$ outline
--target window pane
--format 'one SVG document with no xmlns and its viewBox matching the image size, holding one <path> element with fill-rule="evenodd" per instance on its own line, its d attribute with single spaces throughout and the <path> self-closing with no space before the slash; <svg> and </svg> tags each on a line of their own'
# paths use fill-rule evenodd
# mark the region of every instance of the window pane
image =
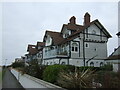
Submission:
<svg viewBox="0 0 120 90">
<path fill-rule="evenodd" d="M 78 47 L 75 47 L 75 51 L 77 52 L 78 51 Z"/>
<path fill-rule="evenodd" d="M 94 66 L 94 63 L 92 62 L 91 61 L 90 66 Z"/>
<path fill-rule="evenodd" d="M 103 66 L 103 62 L 101 62 L 100 65 L 101 68 Z"/>
<path fill-rule="evenodd" d="M 72 47 L 72 51 L 74 51 L 74 47 Z"/>
</svg>

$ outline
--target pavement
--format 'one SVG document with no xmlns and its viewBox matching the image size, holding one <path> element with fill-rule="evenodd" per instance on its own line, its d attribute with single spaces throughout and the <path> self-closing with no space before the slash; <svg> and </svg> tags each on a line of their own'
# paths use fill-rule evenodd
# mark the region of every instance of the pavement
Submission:
<svg viewBox="0 0 120 90">
<path fill-rule="evenodd" d="M 25 90 L 22 86 L 17 80 L 13 74 L 11 73 L 9 69 L 6 69 L 6 71 L 3 78 L 2 86 L 3 90 L 5 90 L 7 88 L 17 88 L 17 90 Z"/>
<path fill-rule="evenodd" d="M 17 71 L 13 69 L 11 71 L 12 73 L 17 79 L 25 89 L 26 90 L 62 90 L 64 89 L 59 87 L 44 81 L 31 76 L 26 74 L 23 75 L 21 74 Z"/>
<path fill-rule="evenodd" d="M 2 81 L 1 79 L 0 82 L 0 90 L 2 89 Z M 2 67 L 0 67 L 0 72 L 2 72 Z M 0 77 L 2 80 L 2 76 L 0 76 Z"/>
</svg>

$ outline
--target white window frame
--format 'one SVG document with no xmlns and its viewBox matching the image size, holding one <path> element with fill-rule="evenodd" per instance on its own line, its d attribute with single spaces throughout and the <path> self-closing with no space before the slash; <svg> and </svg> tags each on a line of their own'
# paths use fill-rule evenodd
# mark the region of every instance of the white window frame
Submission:
<svg viewBox="0 0 120 90">
<path fill-rule="evenodd" d="M 93 67 L 94 67 L 94 62 L 90 62 L 90 66 Z"/>
<path fill-rule="evenodd" d="M 104 66 L 104 63 L 102 62 L 100 62 L 100 67 Z"/>
<path fill-rule="evenodd" d="M 89 47 L 89 43 L 85 43 L 85 48 L 90 48 Z M 87 47 L 86 46 L 87 44 Z"/>
<path fill-rule="evenodd" d="M 78 53 L 79 49 L 78 47 L 79 47 L 78 43 L 74 42 L 73 41 L 71 51 L 75 53 Z M 76 44 L 76 46 L 74 45 L 73 47 L 73 44 Z M 77 52 L 76 50 L 77 47 Z"/>
</svg>

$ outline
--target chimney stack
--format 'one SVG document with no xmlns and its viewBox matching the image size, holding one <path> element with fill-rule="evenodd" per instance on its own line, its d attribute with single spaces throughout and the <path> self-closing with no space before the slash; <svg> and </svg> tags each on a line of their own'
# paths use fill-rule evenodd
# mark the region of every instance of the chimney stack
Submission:
<svg viewBox="0 0 120 90">
<path fill-rule="evenodd" d="M 70 21 L 70 24 L 76 24 L 76 20 L 75 16 L 72 16 L 69 21 Z"/>
<path fill-rule="evenodd" d="M 86 25 L 90 24 L 90 15 L 87 11 L 84 16 L 84 25 Z"/>
</svg>

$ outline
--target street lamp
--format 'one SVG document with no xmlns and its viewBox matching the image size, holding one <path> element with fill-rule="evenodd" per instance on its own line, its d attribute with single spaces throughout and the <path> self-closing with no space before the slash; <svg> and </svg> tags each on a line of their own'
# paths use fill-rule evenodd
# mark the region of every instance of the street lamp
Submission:
<svg viewBox="0 0 120 90">
<path fill-rule="evenodd" d="M 5 65 L 6 67 L 7 60 L 6 58 L 5 61 Z"/>
</svg>

